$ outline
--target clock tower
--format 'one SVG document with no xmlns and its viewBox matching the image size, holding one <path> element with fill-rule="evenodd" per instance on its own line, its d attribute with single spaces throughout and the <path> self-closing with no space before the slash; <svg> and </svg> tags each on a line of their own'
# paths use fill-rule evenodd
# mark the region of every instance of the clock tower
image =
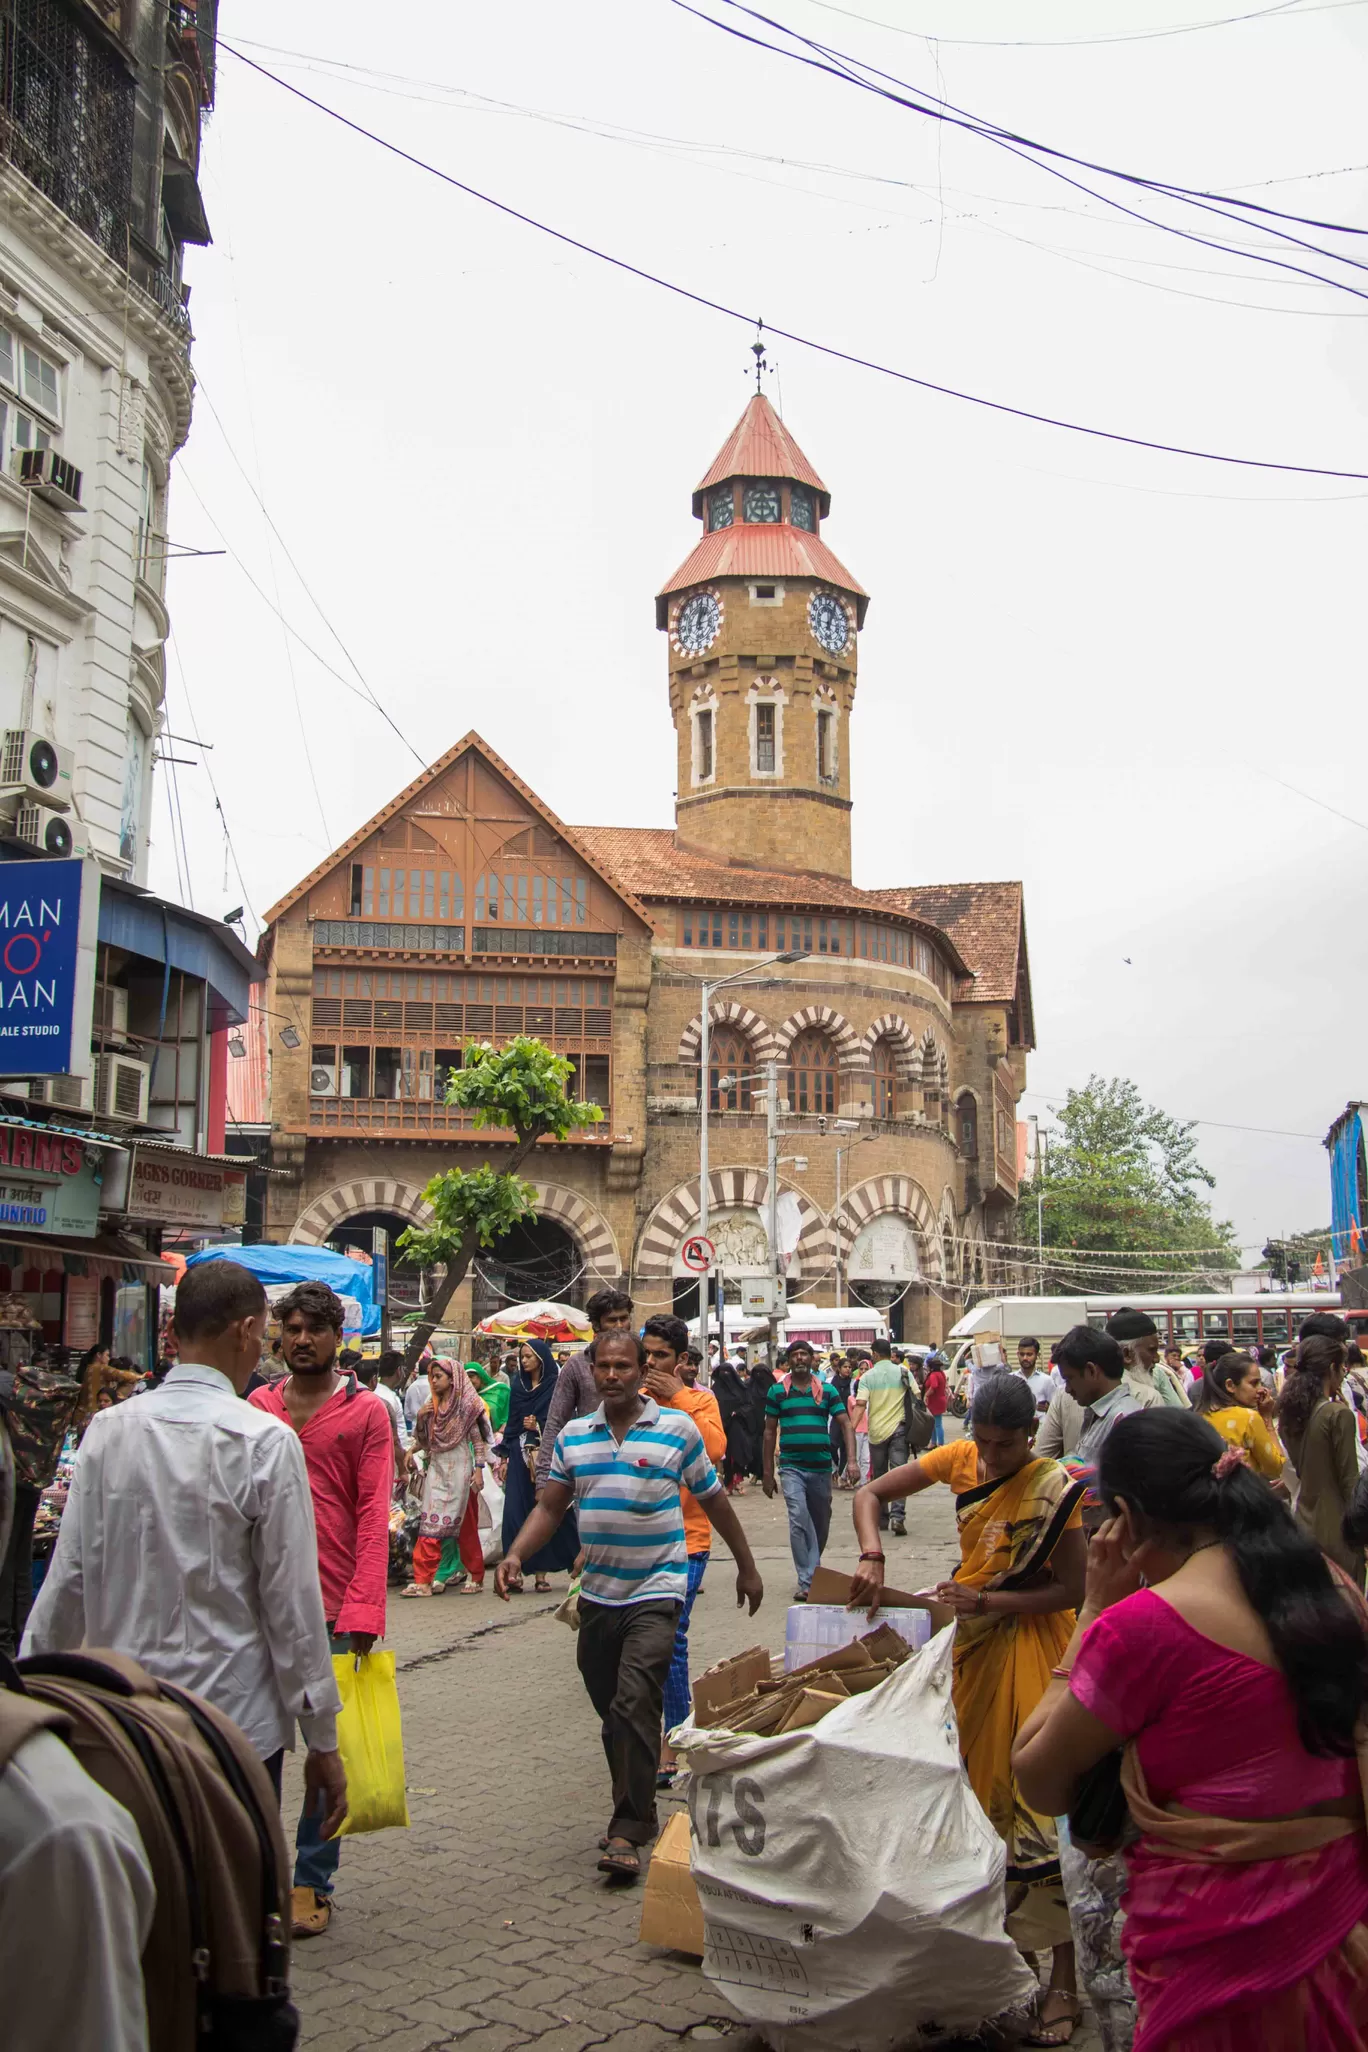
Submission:
<svg viewBox="0 0 1368 2052">
<path fill-rule="evenodd" d="M 748 866 L 850 877 L 849 722 L 856 689 L 857 641 L 869 599 L 822 538 L 831 495 L 764 395 L 758 391 L 693 494 L 692 509 L 704 531 L 688 558 L 657 596 L 657 626 L 668 631 L 670 700 L 678 744 L 676 831 L 679 843 Z"/>
</svg>

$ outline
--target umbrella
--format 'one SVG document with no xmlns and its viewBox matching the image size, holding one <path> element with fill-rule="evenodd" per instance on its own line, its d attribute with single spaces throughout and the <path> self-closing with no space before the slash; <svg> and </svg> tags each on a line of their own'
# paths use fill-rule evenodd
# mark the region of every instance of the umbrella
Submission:
<svg viewBox="0 0 1368 2052">
<path fill-rule="evenodd" d="M 549 1300 L 537 1300 L 507 1307 L 481 1321 L 476 1328 L 477 1333 L 505 1338 L 534 1338 L 546 1341 L 568 1342 L 574 1340 L 586 1342 L 592 1337 L 592 1328 L 582 1313 L 572 1306 Z"/>
</svg>

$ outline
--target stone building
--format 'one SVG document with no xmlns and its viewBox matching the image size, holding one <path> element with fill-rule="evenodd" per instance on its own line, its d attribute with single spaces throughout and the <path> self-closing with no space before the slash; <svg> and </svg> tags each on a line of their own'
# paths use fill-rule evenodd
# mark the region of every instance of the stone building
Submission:
<svg viewBox="0 0 1368 2052">
<path fill-rule="evenodd" d="M 605 1105 L 604 1125 L 534 1156 L 540 1223 L 481 1264 L 458 1324 L 508 1295 L 587 1290 L 624 1277 L 641 1307 L 697 1306 L 679 1251 L 699 1220 L 700 985 L 732 977 L 710 1004 L 710 1225 L 729 1283 L 768 1269 L 764 1066 L 778 1063 L 784 1132 L 782 1185 L 793 1192 L 801 1228 L 789 1271 L 791 1301 L 880 1303 L 905 1339 L 940 1338 L 972 1290 L 1009 1279 L 1002 1249 L 1016 1197 L 1016 1109 L 1033 1029 L 1021 886 L 1011 882 L 859 889 L 850 878 L 850 764 L 860 636 L 869 599 L 826 542 L 830 493 L 765 398 L 757 394 L 692 496 L 702 535 L 656 599 L 679 755 L 675 826 L 646 829 L 563 824 L 475 734 L 468 735 L 270 910 L 264 942 L 268 1009 L 297 1022 L 299 1047 L 272 1050 L 270 1237 L 320 1242 L 422 1218 L 424 1183 L 442 1168 L 498 1159 L 502 1143 L 444 1104 L 443 1082 L 465 1039 L 536 1032 L 575 1061 L 580 1094 Z"/>
</svg>

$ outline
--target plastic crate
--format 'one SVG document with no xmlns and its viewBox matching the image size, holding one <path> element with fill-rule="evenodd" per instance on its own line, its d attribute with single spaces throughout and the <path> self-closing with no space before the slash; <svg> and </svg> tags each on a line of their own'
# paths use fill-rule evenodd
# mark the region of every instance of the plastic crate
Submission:
<svg viewBox="0 0 1368 2052">
<path fill-rule="evenodd" d="M 852 1611 L 840 1605 L 807 1604 L 791 1606 L 787 1613 L 784 1665 L 786 1673 L 857 1639 L 873 1628 L 865 1611 Z M 876 1623 L 890 1625 L 914 1650 L 927 1644 L 931 1636 L 931 1618 L 924 1609 L 889 1608 L 880 1610 Z"/>
</svg>

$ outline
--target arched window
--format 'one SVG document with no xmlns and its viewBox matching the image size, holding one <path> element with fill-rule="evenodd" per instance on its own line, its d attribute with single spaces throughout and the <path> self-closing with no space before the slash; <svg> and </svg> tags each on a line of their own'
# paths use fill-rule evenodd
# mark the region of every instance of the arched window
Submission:
<svg viewBox="0 0 1368 2052">
<path fill-rule="evenodd" d="M 873 1114 L 878 1119 L 894 1119 L 898 1114 L 898 1098 L 896 1056 L 894 1047 L 885 1037 L 875 1043 L 871 1056 L 870 1077 Z"/>
<path fill-rule="evenodd" d="M 965 1092 L 959 1099 L 956 1108 L 957 1113 L 959 1146 L 963 1154 L 971 1158 L 976 1157 L 978 1152 L 977 1107 L 975 1099 Z"/>
<path fill-rule="evenodd" d="M 835 1044 L 819 1031 L 810 1029 L 798 1035 L 792 1046 L 789 1095 L 792 1107 L 797 1113 L 834 1114 L 838 1104 L 838 1057 Z"/>
<path fill-rule="evenodd" d="M 742 1036 L 732 1028 L 720 1027 L 711 1031 L 709 1045 L 709 1105 L 711 1111 L 749 1111 L 752 1106 L 752 1088 L 751 1075 L 755 1067 L 752 1051 Z"/>
</svg>

